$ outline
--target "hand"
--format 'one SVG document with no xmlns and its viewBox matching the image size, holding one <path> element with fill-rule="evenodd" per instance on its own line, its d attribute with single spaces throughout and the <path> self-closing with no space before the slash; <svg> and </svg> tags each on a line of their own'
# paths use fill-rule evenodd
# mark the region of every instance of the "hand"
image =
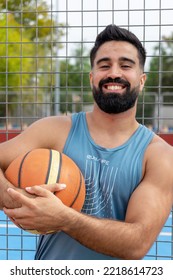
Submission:
<svg viewBox="0 0 173 280">
<path fill-rule="evenodd" d="M 8 187 L 16 189 L 16 191 L 18 191 L 24 194 L 26 193 L 25 190 L 17 188 L 16 188 L 12 185 L 11 184 L 7 186 L 2 189 L 1 187 L 1 194 L 0 207 L 1 211 L 4 205 L 7 208 L 15 208 L 23 206 L 19 202 L 14 200 L 9 194 L 7 191 Z M 26 194 L 30 196 L 32 195 Z"/>
<path fill-rule="evenodd" d="M 7 191 L 8 187 L 13 188 L 18 192 L 19 192 L 28 197 L 33 198 L 36 196 L 33 194 L 28 193 L 25 189 L 19 188 L 14 187 L 10 182 L 6 181 L 3 184 L 3 190 L 1 186 L 0 206 L 0 208 L 1 210 L 4 205 L 7 208 L 13 209 L 14 208 L 18 208 L 22 206 L 21 203 L 15 200 L 11 197 Z M 58 184 L 45 184 L 40 186 L 52 192 L 60 191 L 61 190 L 65 188 L 65 184 L 60 184 L 56 183 Z"/>
<path fill-rule="evenodd" d="M 37 186 L 25 188 L 27 193 L 33 196 L 31 197 L 27 197 L 20 192 L 15 189 L 9 188 L 7 191 L 10 197 L 15 200 L 22 205 L 20 208 L 11 209 L 3 208 L 4 212 L 17 226 L 21 225 L 22 228 L 27 230 L 36 230 L 42 233 L 47 233 L 47 231 L 56 231 L 60 230 L 63 225 L 64 221 L 64 216 L 65 208 L 67 208 L 51 191 L 55 192 L 59 190 L 62 186 L 58 184 L 53 185 L 44 186 Z"/>
<path fill-rule="evenodd" d="M 54 183 L 56 184 L 44 184 L 39 186 L 53 193 L 57 192 L 66 188 L 66 184 L 58 183 Z M 28 192 L 28 195 L 31 195 L 32 191 L 33 186 L 30 191 L 29 187 L 27 190 L 31 193 L 29 194 Z"/>
</svg>

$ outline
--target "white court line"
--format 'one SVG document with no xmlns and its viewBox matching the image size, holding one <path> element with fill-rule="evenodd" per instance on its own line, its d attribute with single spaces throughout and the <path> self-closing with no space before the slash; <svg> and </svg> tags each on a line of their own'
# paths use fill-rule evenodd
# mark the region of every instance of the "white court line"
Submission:
<svg viewBox="0 0 173 280">
<path fill-rule="evenodd" d="M 170 232 L 162 232 L 158 235 L 163 236 L 172 236 L 172 233 Z"/>
<path fill-rule="evenodd" d="M 7 228 L 5 227 L 12 228 L 17 228 L 17 226 L 12 224 L 11 224 L 7 226 L 5 225 L 7 224 L 0 224 L 0 228 Z"/>
</svg>

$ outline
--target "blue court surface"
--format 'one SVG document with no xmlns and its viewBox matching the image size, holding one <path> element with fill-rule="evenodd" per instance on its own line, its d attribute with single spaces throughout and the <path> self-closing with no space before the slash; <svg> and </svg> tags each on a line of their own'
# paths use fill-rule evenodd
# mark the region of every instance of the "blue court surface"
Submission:
<svg viewBox="0 0 173 280">
<path fill-rule="evenodd" d="M 0 260 L 33 260 L 34 258 L 35 251 L 38 240 L 38 236 L 28 233 L 18 228 L 10 221 L 8 221 L 6 217 L 2 211 L 0 211 Z M 172 212 L 168 219 L 157 240 L 152 247 L 144 259 L 149 260 L 173 260 L 173 223 Z"/>
</svg>

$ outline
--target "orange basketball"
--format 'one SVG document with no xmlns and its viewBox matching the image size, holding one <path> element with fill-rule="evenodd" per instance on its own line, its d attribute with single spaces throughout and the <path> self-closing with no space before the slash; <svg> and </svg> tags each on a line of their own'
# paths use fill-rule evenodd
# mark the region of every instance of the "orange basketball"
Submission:
<svg viewBox="0 0 173 280">
<path fill-rule="evenodd" d="M 15 159 L 11 163 L 7 169 L 5 173 L 6 178 L 16 187 L 24 188 L 28 186 L 40 185 L 45 184 L 62 183 L 66 183 L 66 188 L 55 193 L 56 196 L 61 199 L 64 204 L 75 209 L 75 210 L 80 211 L 84 203 L 85 197 L 85 188 L 84 179 L 82 174 L 78 167 L 73 160 L 64 154 L 52 149 L 35 149 L 25 154 L 20 155 Z"/>
</svg>

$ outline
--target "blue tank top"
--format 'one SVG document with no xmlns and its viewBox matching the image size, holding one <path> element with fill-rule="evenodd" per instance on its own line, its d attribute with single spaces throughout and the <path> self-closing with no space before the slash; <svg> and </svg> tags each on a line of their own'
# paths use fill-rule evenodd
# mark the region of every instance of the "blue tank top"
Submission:
<svg viewBox="0 0 173 280">
<path fill-rule="evenodd" d="M 154 133 L 141 124 L 131 137 L 122 145 L 118 147 L 109 149 L 101 147 L 94 142 L 90 135 L 87 125 L 85 112 L 73 114 L 72 117 L 72 126 L 64 147 L 63 153 L 72 158 L 80 168 L 85 178 L 86 194 L 85 202 L 83 207 L 82 212 L 96 217 L 116 219 L 120 221 L 124 221 L 126 213 L 127 206 L 131 195 L 142 179 L 142 171 L 143 159 L 146 149 L 153 138 Z M 41 236 L 39 242 L 35 258 L 44 260 L 45 259 L 62 260 L 83 259 L 87 260 L 112 259 L 114 258 L 96 252 L 87 248 L 76 241 L 61 231 L 56 234 Z"/>
</svg>

